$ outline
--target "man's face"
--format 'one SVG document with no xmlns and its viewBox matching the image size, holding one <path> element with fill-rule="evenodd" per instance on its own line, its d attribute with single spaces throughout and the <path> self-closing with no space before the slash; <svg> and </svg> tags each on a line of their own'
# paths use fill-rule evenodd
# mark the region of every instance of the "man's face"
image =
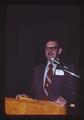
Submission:
<svg viewBox="0 0 84 120">
<path fill-rule="evenodd" d="M 61 48 L 59 48 L 58 42 L 54 41 L 48 41 L 46 44 L 45 49 L 45 53 L 48 60 L 50 60 L 52 58 L 56 59 L 54 58 L 58 57 L 59 54 L 60 56 L 61 52 L 61 50 L 60 52 Z"/>
</svg>

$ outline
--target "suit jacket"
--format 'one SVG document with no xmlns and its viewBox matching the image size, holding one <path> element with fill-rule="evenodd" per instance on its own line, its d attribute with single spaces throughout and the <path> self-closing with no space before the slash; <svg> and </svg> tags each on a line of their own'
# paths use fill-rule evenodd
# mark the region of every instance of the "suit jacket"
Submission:
<svg viewBox="0 0 84 120">
<path fill-rule="evenodd" d="M 67 101 L 68 106 L 69 104 L 72 103 L 78 104 L 77 103 L 78 90 L 77 87 L 78 89 L 77 82 L 78 82 L 77 78 L 73 76 L 68 73 L 64 72 L 64 75 L 54 75 L 52 82 L 49 88 L 49 93 L 48 100 L 53 101 L 55 100 L 60 96 L 64 97 Z M 41 66 L 37 66 L 35 70 L 33 75 L 33 79 L 32 86 L 30 92 L 31 96 L 36 99 L 41 99 L 42 101 L 45 97 L 45 93 L 43 87 L 43 81 L 45 69 L 46 65 L 39 65 Z M 62 70 L 61 66 L 59 65 L 58 64 L 56 69 Z M 73 67 L 68 66 L 70 67 L 68 68 L 71 68 L 72 71 L 74 71 Z"/>
</svg>

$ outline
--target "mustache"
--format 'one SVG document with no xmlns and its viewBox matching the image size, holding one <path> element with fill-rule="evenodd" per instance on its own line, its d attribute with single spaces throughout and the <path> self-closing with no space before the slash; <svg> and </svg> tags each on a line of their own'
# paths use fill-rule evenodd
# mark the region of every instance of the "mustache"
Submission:
<svg viewBox="0 0 84 120">
<path fill-rule="evenodd" d="M 46 54 L 48 55 L 52 55 L 54 54 L 50 52 L 48 53 Z"/>
</svg>

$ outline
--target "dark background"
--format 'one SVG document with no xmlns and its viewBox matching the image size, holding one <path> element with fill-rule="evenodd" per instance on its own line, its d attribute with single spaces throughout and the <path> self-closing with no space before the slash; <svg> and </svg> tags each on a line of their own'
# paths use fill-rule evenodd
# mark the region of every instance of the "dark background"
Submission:
<svg viewBox="0 0 84 120">
<path fill-rule="evenodd" d="M 5 48 L 6 53 L 6 59 L 5 57 L 6 67 L 6 73 L 5 92 L 5 96 L 10 96 L 14 97 L 18 94 L 23 93 L 27 94 L 30 88 L 32 80 L 32 76 L 35 66 L 43 62 L 44 62 L 44 52 L 42 47 L 41 49 L 43 42 L 47 39 L 57 39 L 62 41 L 64 50 L 62 56 L 64 60 L 70 62 L 68 63 L 73 63 L 77 71 L 79 70 L 79 43 L 80 23 L 80 7 L 77 5 L 8 5 L 6 6 L 5 27 L 6 49 Z"/>
</svg>

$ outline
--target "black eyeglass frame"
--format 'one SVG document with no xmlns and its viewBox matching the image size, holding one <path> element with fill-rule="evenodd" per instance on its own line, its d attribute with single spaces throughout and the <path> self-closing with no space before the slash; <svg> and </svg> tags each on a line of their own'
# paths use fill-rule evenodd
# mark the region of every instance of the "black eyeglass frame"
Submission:
<svg viewBox="0 0 84 120">
<path fill-rule="evenodd" d="M 55 46 L 53 47 L 45 47 L 45 50 L 49 51 L 47 50 L 53 50 L 53 51 L 57 49 L 59 49 L 59 47 Z"/>
</svg>

